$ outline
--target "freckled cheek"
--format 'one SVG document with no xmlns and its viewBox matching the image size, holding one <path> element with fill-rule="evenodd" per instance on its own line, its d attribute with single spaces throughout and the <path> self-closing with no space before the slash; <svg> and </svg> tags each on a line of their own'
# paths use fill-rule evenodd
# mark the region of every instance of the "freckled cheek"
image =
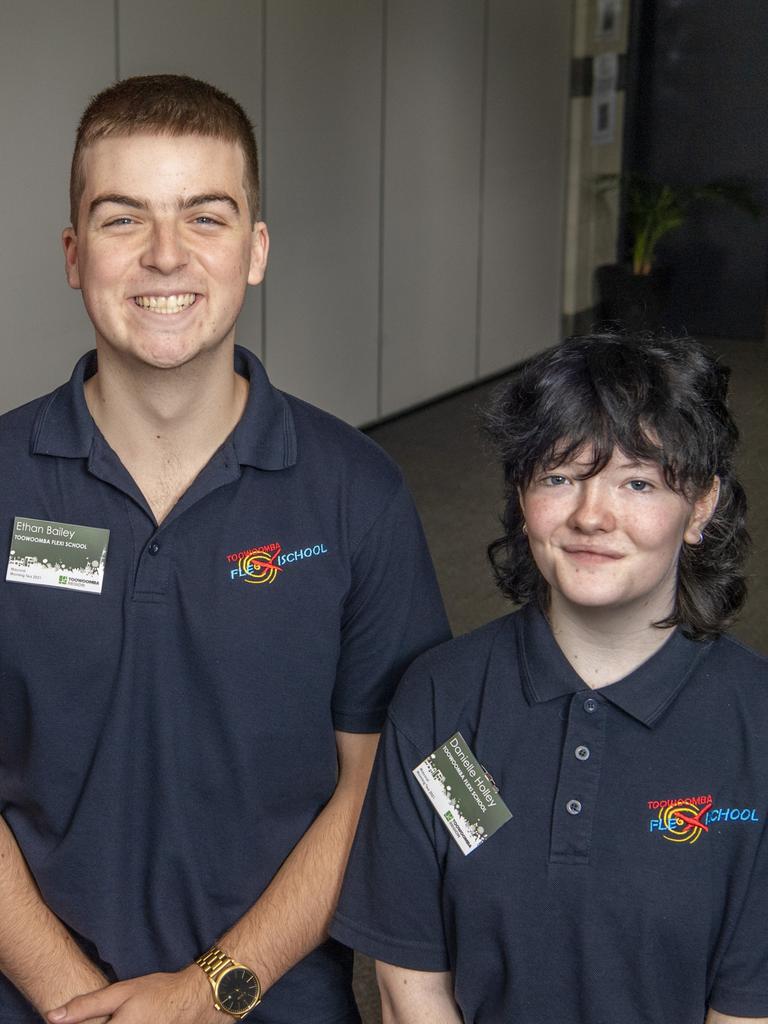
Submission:
<svg viewBox="0 0 768 1024">
<path fill-rule="evenodd" d="M 552 560 L 549 556 L 545 545 L 529 537 L 529 543 L 531 555 L 539 571 L 548 583 L 552 583 L 554 574 Z"/>
<path fill-rule="evenodd" d="M 673 553 L 678 549 L 682 541 L 682 536 L 684 528 L 684 521 L 675 517 L 649 515 L 645 517 L 635 519 L 626 525 L 626 530 L 639 546 L 652 550 L 668 550 Z"/>
<path fill-rule="evenodd" d="M 529 539 L 536 539 L 543 541 L 547 539 L 563 524 L 568 515 L 562 509 L 552 507 L 546 503 L 532 501 L 525 506 L 524 514 L 528 530 Z"/>
<path fill-rule="evenodd" d="M 531 555 L 538 568 L 548 580 L 551 575 L 553 568 L 559 558 L 558 548 L 555 535 L 555 543 L 553 539 L 554 527 L 547 527 L 539 520 L 529 526 L 527 539 Z"/>
</svg>

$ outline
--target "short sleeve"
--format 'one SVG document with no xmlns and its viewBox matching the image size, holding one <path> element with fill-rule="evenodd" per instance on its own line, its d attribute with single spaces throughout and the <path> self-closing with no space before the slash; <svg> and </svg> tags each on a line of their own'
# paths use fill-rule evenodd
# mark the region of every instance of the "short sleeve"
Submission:
<svg viewBox="0 0 768 1024">
<path fill-rule="evenodd" d="M 764 826 L 743 908 L 734 933 L 717 973 L 708 1005 L 723 1015 L 751 1018 L 768 1016 L 768 934 L 766 930 L 766 908 L 768 904 L 768 833 Z"/>
<path fill-rule="evenodd" d="M 384 729 L 336 913 L 330 928 L 331 935 L 343 943 L 378 960 L 417 970 L 444 971 L 450 968 L 444 930 L 441 898 L 442 874 L 435 839 L 435 813 L 412 774 L 412 770 L 432 751 L 419 751 L 389 718 Z"/>
<path fill-rule="evenodd" d="M 333 725 L 338 730 L 364 733 L 380 731 L 396 685 L 406 668 L 417 655 L 450 637 L 450 631 L 423 531 L 411 496 L 401 480 L 395 491 L 352 553 L 352 581 L 343 612 L 340 654 L 332 703 Z"/>
</svg>

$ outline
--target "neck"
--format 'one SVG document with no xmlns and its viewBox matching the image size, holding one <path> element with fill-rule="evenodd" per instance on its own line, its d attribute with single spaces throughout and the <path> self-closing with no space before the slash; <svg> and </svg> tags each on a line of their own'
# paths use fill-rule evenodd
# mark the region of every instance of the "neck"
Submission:
<svg viewBox="0 0 768 1024">
<path fill-rule="evenodd" d="M 98 349 L 98 372 L 85 383 L 85 397 L 90 412 L 97 426 L 145 496 L 158 522 L 163 519 L 236 426 L 244 410 L 248 394 L 248 382 L 234 372 L 232 345 L 213 352 L 201 354 L 188 364 L 168 369 L 160 369 L 116 358 L 113 353 Z"/>
<path fill-rule="evenodd" d="M 216 448 L 228 436 L 242 414 L 248 390 L 247 382 L 234 373 L 232 346 L 203 354 L 187 364 L 169 369 L 160 369 L 116 358 L 108 351 L 98 350 L 98 372 L 85 383 L 85 398 L 94 421 L 110 443 L 119 448 L 158 441 L 183 447 L 193 455 L 210 447 L 212 436 L 217 438 Z"/>
<path fill-rule="evenodd" d="M 634 612 L 630 609 L 595 609 L 572 606 L 553 591 L 550 602 L 549 619 L 556 642 L 573 668 L 590 688 L 599 688 L 623 678 L 652 656 L 669 638 L 673 628 L 658 628 L 651 623 L 664 618 L 666 613 L 651 615 L 647 606 Z"/>
</svg>

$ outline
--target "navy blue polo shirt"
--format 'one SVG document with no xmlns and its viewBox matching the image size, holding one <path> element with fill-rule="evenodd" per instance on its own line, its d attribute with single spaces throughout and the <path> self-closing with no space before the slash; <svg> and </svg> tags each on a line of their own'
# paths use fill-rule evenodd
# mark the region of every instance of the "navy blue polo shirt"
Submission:
<svg viewBox="0 0 768 1024">
<path fill-rule="evenodd" d="M 104 528 L 111 532 L 101 595 L 13 582 L 0 582 L 0 807 L 48 903 L 114 977 L 181 968 L 206 949 L 251 906 L 333 793 L 338 773 L 334 731 L 378 732 L 396 681 L 416 654 L 450 635 L 415 509 L 396 466 L 370 440 L 340 421 L 272 388 L 257 358 L 237 348 L 236 369 L 251 381 L 247 407 L 239 424 L 159 527 L 138 488 L 94 425 L 84 401 L 82 381 L 95 367 L 93 355 L 82 358 L 67 386 L 0 418 L 0 525 L 9 547 L 14 516 Z M 347 1022 L 358 1019 L 350 989 L 350 952 L 330 940 L 272 987 L 252 1019 L 279 1024 Z M 0 980 L 0 1022 L 38 1019 L 7 981 Z"/>
<path fill-rule="evenodd" d="M 467 1024 L 702 1024 L 709 1005 L 725 1014 L 750 1017 L 768 1016 L 768 850 L 764 831 L 768 801 L 768 662 L 730 638 L 696 644 L 675 631 L 659 651 L 624 680 L 590 691 L 565 660 L 540 612 L 529 607 L 420 657 L 406 676 L 392 704 L 331 934 L 345 943 L 383 961 L 413 969 L 454 972 L 455 997 Z M 454 842 L 413 777 L 411 770 L 458 730 L 494 780 L 513 817 L 468 856 Z"/>
</svg>

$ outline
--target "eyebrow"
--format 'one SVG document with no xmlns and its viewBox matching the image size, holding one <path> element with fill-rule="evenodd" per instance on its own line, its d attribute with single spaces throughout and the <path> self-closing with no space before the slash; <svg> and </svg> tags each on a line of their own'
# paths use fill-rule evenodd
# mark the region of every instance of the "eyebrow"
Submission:
<svg viewBox="0 0 768 1024">
<path fill-rule="evenodd" d="M 89 216 L 90 218 L 101 205 L 108 204 L 123 206 L 138 210 L 146 210 L 150 208 L 147 201 L 136 197 L 117 193 L 105 193 L 94 197 L 89 206 Z M 224 203 L 229 206 L 236 215 L 240 216 L 240 208 L 236 200 L 230 195 L 226 193 L 205 193 L 191 196 L 179 202 L 179 210 L 186 210 L 214 203 Z"/>
<path fill-rule="evenodd" d="M 236 200 L 230 195 L 226 193 L 206 193 L 186 198 L 180 205 L 180 209 L 190 209 L 198 206 L 221 202 L 226 204 L 232 209 L 235 214 L 239 216 L 240 212 L 240 208 Z"/>
<path fill-rule="evenodd" d="M 111 204 L 126 206 L 135 209 L 144 210 L 148 208 L 146 202 L 138 198 L 116 193 L 106 193 L 97 196 L 92 200 L 89 206 L 89 218 L 93 215 L 100 205 Z"/>
<path fill-rule="evenodd" d="M 555 472 L 557 469 L 574 466 L 580 468 L 590 468 L 594 463 L 590 460 L 585 461 L 573 458 L 554 462 L 552 465 L 542 467 L 544 471 Z M 616 468 L 620 470 L 627 470 L 659 465 L 654 460 L 648 459 L 634 459 L 617 464 Z"/>
</svg>

